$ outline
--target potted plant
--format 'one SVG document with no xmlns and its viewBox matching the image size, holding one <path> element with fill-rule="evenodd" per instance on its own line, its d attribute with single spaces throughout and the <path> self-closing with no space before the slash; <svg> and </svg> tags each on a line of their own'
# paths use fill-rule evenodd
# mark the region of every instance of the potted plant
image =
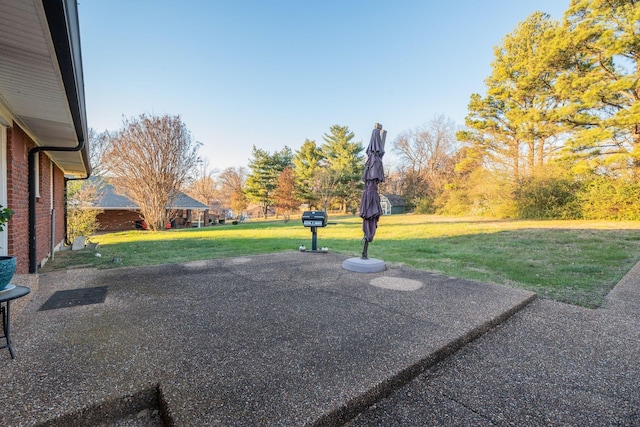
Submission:
<svg viewBox="0 0 640 427">
<path fill-rule="evenodd" d="M 4 290 L 7 286 L 12 278 L 15 272 L 16 268 L 16 258 L 12 256 L 0 256 L 0 291 Z M 6 223 L 10 220 L 14 213 L 11 209 L 0 206 L 0 232 L 4 230 Z"/>
</svg>

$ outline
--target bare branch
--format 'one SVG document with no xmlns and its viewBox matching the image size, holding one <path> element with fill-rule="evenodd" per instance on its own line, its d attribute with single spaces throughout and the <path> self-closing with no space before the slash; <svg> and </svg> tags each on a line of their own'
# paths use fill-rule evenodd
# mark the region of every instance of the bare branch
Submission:
<svg viewBox="0 0 640 427">
<path fill-rule="evenodd" d="M 123 129 L 114 136 L 104 158 L 109 167 L 116 189 L 136 203 L 150 229 L 155 230 L 162 229 L 171 218 L 169 208 L 173 199 L 189 178 L 198 158 L 197 152 L 200 145 L 193 141 L 189 131 L 178 116 L 148 116 L 144 114 L 136 118 L 124 120 Z"/>
</svg>

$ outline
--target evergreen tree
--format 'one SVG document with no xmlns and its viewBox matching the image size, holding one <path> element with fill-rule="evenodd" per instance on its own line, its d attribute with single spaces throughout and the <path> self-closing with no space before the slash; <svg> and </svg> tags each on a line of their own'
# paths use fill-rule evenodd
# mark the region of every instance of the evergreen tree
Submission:
<svg viewBox="0 0 640 427">
<path fill-rule="evenodd" d="M 257 148 L 254 144 L 252 153 L 253 159 L 250 160 L 249 167 L 251 171 L 247 179 L 245 189 L 246 194 L 249 199 L 259 204 L 265 218 L 268 212 L 268 208 L 274 204 L 274 192 L 277 187 L 278 177 L 281 172 L 292 164 L 293 155 L 290 148 L 286 146 L 281 150 L 272 154 L 264 150 Z"/>
<path fill-rule="evenodd" d="M 551 48 L 550 42 L 558 25 L 548 15 L 538 12 L 528 17 L 524 22 L 519 24 L 514 32 L 505 37 L 502 44 L 495 49 L 495 59 L 492 65 L 492 74 L 486 79 L 487 93 L 484 97 L 477 94 L 472 94 L 466 124 L 469 130 L 458 133 L 458 138 L 470 145 L 476 153 L 468 152 L 476 156 L 480 153 L 492 169 L 502 171 L 513 180 L 531 174 L 535 168 L 543 166 L 547 160 L 554 140 L 562 131 L 553 118 L 558 104 L 552 89 L 556 75 L 548 70 L 545 62 Z"/>
<path fill-rule="evenodd" d="M 617 169 L 633 167 L 637 176 L 640 171 L 640 89 L 637 84 L 640 79 L 639 59 L 640 55 L 639 29 L 640 15 L 640 2 L 632 0 L 573 0 L 565 15 L 562 30 L 556 39 L 554 63 L 562 73 L 555 86 L 558 95 L 566 104 L 558 113 L 562 120 L 573 127 L 574 132 L 569 141 L 571 152 L 593 163 L 587 167 L 594 170 L 612 166 Z"/>
<path fill-rule="evenodd" d="M 312 207 L 317 203 L 319 198 L 317 193 L 315 176 L 317 171 L 322 167 L 324 158 L 322 152 L 317 146 L 315 141 L 307 139 L 296 153 L 293 160 L 295 177 L 295 190 L 297 198 Z"/>
<path fill-rule="evenodd" d="M 325 133 L 323 137 L 324 142 L 321 148 L 323 154 L 326 159 L 327 167 L 338 183 L 336 187 L 335 195 L 342 208 L 343 212 L 346 212 L 349 204 L 357 203 L 360 198 L 360 193 L 362 186 L 362 176 L 364 169 L 364 162 L 363 147 L 361 142 L 351 142 L 354 137 L 353 132 L 349 130 L 348 126 L 332 125 L 329 130 L 329 133 Z"/>
</svg>

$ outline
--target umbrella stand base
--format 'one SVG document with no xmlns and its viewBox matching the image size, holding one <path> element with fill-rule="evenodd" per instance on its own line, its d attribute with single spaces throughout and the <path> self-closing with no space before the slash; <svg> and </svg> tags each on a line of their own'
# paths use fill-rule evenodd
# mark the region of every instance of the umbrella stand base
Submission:
<svg viewBox="0 0 640 427">
<path fill-rule="evenodd" d="M 362 273 L 373 273 L 380 272 L 386 270 L 386 265 L 384 261 L 378 259 L 370 258 L 349 258 L 343 262 L 342 267 L 347 270 Z"/>
</svg>

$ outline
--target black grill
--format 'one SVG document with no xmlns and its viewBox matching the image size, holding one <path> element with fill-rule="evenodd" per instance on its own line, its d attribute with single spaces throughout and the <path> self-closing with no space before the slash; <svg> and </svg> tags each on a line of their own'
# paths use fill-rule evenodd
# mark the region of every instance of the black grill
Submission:
<svg viewBox="0 0 640 427">
<path fill-rule="evenodd" d="M 328 217 L 325 211 L 304 211 L 301 218 L 304 227 L 325 227 L 327 224 Z"/>
<path fill-rule="evenodd" d="M 301 217 L 302 223 L 304 227 L 309 227 L 312 233 L 312 247 L 310 252 L 317 252 L 325 253 L 326 249 L 319 251 L 317 249 L 317 227 L 325 227 L 328 223 L 328 216 L 326 212 L 322 211 L 304 211 Z M 306 249 L 302 245 L 300 251 L 305 251 Z"/>
</svg>

